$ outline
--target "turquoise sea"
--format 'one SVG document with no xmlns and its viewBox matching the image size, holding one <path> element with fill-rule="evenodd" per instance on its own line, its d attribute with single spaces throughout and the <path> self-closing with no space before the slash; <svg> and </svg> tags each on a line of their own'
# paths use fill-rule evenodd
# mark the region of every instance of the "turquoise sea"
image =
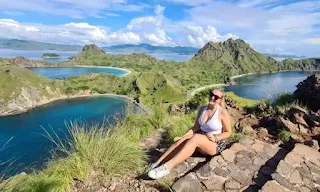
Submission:
<svg viewBox="0 0 320 192">
<path fill-rule="evenodd" d="M 102 96 L 100 97 L 82 98 L 62 100 L 56 101 L 47 105 L 33 109 L 26 113 L 4 117 L 0 117 L 0 168 L 0 173 L 9 165 L 7 164 L 1 165 L 4 162 L 13 163 L 9 166 L 14 169 L 9 171 L 12 173 L 18 173 L 22 171 L 29 171 L 33 168 L 40 168 L 50 156 L 50 151 L 55 147 L 47 137 L 46 130 L 51 136 L 55 132 L 61 140 L 65 140 L 67 132 L 66 125 L 76 121 L 80 122 L 84 122 L 88 124 L 97 123 L 101 124 L 104 120 L 109 120 L 110 124 L 114 122 L 114 115 L 118 114 L 118 117 L 123 118 L 126 104 L 128 101 L 118 97 L 110 97 Z M 5 148 L 1 149 L 4 144 Z M 8 140 L 9 142 L 5 145 Z"/>
</svg>

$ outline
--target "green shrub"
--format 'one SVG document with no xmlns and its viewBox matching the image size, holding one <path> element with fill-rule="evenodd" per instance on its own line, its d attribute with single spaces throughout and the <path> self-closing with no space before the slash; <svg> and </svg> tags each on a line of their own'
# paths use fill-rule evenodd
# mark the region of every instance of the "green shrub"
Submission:
<svg viewBox="0 0 320 192">
<path fill-rule="evenodd" d="M 291 132 L 289 131 L 290 130 L 282 129 L 279 133 L 278 137 L 284 142 L 288 142 L 290 140 Z"/>
<path fill-rule="evenodd" d="M 289 93 L 281 93 L 279 94 L 278 94 L 276 98 L 272 103 L 273 106 L 283 106 L 294 102 L 295 100 L 295 98 L 293 94 Z"/>
<path fill-rule="evenodd" d="M 149 121 L 153 127 L 154 126 L 157 130 L 158 128 L 162 128 L 164 127 L 167 120 L 167 118 L 168 114 L 166 105 L 165 105 L 160 102 L 155 101 L 155 105 L 152 108 L 152 113 L 150 119 L 149 117 Z"/>
</svg>

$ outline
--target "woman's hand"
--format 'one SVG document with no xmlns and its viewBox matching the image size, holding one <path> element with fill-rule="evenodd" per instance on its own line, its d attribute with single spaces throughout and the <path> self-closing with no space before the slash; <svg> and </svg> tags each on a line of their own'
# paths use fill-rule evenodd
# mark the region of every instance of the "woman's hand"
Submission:
<svg viewBox="0 0 320 192">
<path fill-rule="evenodd" d="M 176 137 L 173 139 L 175 143 L 176 142 L 180 140 L 184 140 L 189 139 L 194 135 L 192 134 L 188 134 L 186 135 L 185 135 L 181 137 Z"/>
<path fill-rule="evenodd" d="M 209 140 L 213 142 L 216 142 L 215 137 L 212 135 L 214 134 L 208 133 L 206 135 Z"/>
<path fill-rule="evenodd" d="M 172 140 L 174 140 L 174 142 L 180 141 L 179 140 L 183 137 L 176 137 Z"/>
</svg>

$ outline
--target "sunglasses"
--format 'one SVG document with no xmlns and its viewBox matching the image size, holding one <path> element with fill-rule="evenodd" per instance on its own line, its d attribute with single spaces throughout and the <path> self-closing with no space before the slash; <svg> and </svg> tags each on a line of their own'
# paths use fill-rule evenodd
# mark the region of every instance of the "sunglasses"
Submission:
<svg viewBox="0 0 320 192">
<path fill-rule="evenodd" d="M 220 99 L 224 96 L 220 97 L 216 95 L 212 92 L 210 90 L 209 95 L 210 98 L 214 97 L 216 101 L 217 100 Z"/>
</svg>

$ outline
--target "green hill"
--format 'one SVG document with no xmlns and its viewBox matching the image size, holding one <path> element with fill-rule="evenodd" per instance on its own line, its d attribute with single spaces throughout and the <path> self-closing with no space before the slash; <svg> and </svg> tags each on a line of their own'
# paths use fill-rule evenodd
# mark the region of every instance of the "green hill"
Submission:
<svg viewBox="0 0 320 192">
<path fill-rule="evenodd" d="M 20 57 L 10 58 L 1 58 L 0 56 L 0 65 L 12 65 L 24 67 L 37 67 L 46 66 L 44 65 L 48 62 L 44 61 L 40 61 L 30 60 L 24 57 L 18 56 Z"/>
<path fill-rule="evenodd" d="M 234 40 L 230 39 L 224 42 L 216 43 L 210 42 L 205 45 L 194 58 L 191 59 L 190 63 L 202 63 L 215 62 L 211 64 L 217 65 L 217 68 L 220 68 L 222 74 L 229 76 L 237 75 L 242 74 L 253 72 L 267 72 L 276 71 L 278 68 L 277 61 L 269 57 L 266 57 L 252 49 L 249 44 L 240 39 Z"/>
<path fill-rule="evenodd" d="M 50 100 L 55 98 L 59 98 L 63 94 L 63 90 L 61 82 L 56 80 L 50 80 L 42 77 L 36 74 L 25 68 L 11 65 L 0 65 L 0 82 L 1 86 L 0 93 L 0 113 L 13 113 L 25 110 L 25 109 L 34 107 L 42 103 L 45 103 Z"/>
<path fill-rule="evenodd" d="M 228 77 L 241 74 L 252 73 L 272 72 L 282 70 L 302 70 L 304 69 L 311 70 L 319 68 L 319 63 L 317 59 L 295 60 L 286 60 L 281 63 L 270 57 L 267 57 L 251 48 L 249 44 L 240 39 L 234 40 L 230 39 L 224 42 L 216 43 L 209 42 L 190 60 L 186 62 L 162 61 L 145 54 L 118 55 L 104 54 L 97 46 L 91 46 L 93 49 L 84 50 L 76 56 L 69 62 L 62 63 L 65 65 L 84 65 L 109 66 L 127 68 L 139 72 L 150 72 L 161 73 L 171 77 L 178 81 L 183 86 L 187 89 L 191 89 L 199 86 L 217 83 L 223 83 Z"/>
<path fill-rule="evenodd" d="M 167 103 L 179 101 L 184 100 L 186 97 L 186 92 L 176 80 L 169 76 L 164 74 L 149 72 L 145 72 L 147 73 L 143 73 L 138 77 L 137 82 L 141 95 L 142 99 L 143 99 L 142 102 L 151 103 L 149 102 L 161 101 Z"/>
<path fill-rule="evenodd" d="M 290 59 L 286 59 L 280 62 L 279 66 L 280 70 L 320 70 L 320 59 L 318 58 L 311 58 L 307 59 L 297 60 Z"/>
</svg>

